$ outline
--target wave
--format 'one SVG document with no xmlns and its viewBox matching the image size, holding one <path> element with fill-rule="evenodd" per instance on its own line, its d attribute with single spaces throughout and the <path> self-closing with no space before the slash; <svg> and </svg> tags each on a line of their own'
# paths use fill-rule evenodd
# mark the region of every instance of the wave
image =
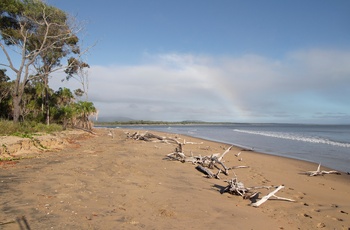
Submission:
<svg viewBox="0 0 350 230">
<path fill-rule="evenodd" d="M 257 135 L 270 137 L 284 139 L 290 140 L 308 142 L 308 143 L 325 144 L 332 145 L 341 147 L 350 148 L 350 143 L 345 143 L 333 141 L 326 138 L 316 137 L 305 136 L 292 133 L 275 132 L 261 131 L 245 130 L 235 129 L 232 131 L 243 133 Z"/>
</svg>

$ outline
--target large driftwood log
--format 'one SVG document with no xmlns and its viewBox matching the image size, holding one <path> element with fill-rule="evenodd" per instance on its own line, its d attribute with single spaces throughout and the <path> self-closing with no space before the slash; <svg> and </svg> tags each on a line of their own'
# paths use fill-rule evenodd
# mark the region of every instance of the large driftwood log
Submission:
<svg viewBox="0 0 350 230">
<path fill-rule="evenodd" d="M 140 134 L 140 133 L 136 131 L 137 132 L 135 132 L 131 134 L 128 132 L 126 133 L 128 138 L 136 140 L 140 140 L 153 142 L 157 142 L 174 143 L 180 145 L 181 143 L 177 140 L 174 138 L 166 137 L 162 137 L 158 135 L 152 133 L 146 132 L 144 134 Z"/>
<path fill-rule="evenodd" d="M 319 164 L 317 170 L 315 171 L 307 171 L 303 173 L 310 176 L 315 176 L 327 174 L 335 174 L 340 175 L 341 173 L 337 171 L 326 171 L 322 170 L 322 171 L 320 170 L 321 164 Z"/>
<path fill-rule="evenodd" d="M 268 200 L 269 198 L 273 197 L 277 199 L 282 200 L 294 202 L 295 200 L 290 199 L 276 196 L 275 194 L 280 190 L 284 188 L 284 185 L 279 185 L 281 186 L 278 186 L 275 190 L 271 192 L 267 195 L 263 197 L 258 201 L 256 202 L 251 204 L 251 206 L 256 207 L 260 206 L 262 204 Z"/>
</svg>

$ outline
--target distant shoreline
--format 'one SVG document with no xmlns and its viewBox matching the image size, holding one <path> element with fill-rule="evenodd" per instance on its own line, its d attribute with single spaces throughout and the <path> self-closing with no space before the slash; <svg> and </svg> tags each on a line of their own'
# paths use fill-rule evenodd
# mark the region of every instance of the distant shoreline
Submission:
<svg viewBox="0 0 350 230">
<path fill-rule="evenodd" d="M 126 126 L 133 125 L 137 126 L 148 125 L 236 125 L 272 125 L 276 124 L 283 125 L 298 125 L 302 126 L 306 125 L 325 126 L 350 126 L 350 124 L 323 124 L 295 123 L 275 123 L 269 122 L 271 123 L 251 122 L 253 123 L 247 122 L 216 122 L 194 121 L 181 121 L 177 122 L 159 121 L 152 121 L 137 120 L 133 121 L 126 121 L 104 122 L 95 122 L 94 125 L 98 127 L 103 127 L 115 125 Z"/>
</svg>

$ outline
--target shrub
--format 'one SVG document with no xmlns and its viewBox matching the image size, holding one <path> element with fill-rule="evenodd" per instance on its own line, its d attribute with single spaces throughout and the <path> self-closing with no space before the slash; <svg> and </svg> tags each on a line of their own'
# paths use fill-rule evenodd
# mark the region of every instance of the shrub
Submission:
<svg viewBox="0 0 350 230">
<path fill-rule="evenodd" d="M 34 122 L 27 122 L 15 123 L 12 121 L 4 120 L 0 120 L 0 135 L 14 135 L 18 136 L 18 134 L 25 134 L 41 132 L 47 133 L 51 133 L 57 131 L 62 131 L 62 126 L 57 124 L 46 125 L 42 123 Z"/>
</svg>

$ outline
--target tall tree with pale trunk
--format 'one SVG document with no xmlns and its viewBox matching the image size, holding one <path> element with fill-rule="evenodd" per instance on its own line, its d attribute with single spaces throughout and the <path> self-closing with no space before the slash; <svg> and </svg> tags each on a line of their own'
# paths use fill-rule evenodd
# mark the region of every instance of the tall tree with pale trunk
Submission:
<svg viewBox="0 0 350 230">
<path fill-rule="evenodd" d="M 81 28 L 77 27 L 70 22 L 67 14 L 63 11 L 47 4 L 40 0 L 1 0 L 0 5 L 0 47 L 5 55 L 7 62 L 0 61 L 0 65 L 11 69 L 15 74 L 15 81 L 12 93 L 13 109 L 13 121 L 18 122 L 22 113 L 21 108 L 21 104 L 26 84 L 32 80 L 40 78 L 44 80 L 46 90 L 48 87 L 48 78 L 51 73 L 60 69 L 67 68 L 68 63 L 64 68 L 61 63 L 63 58 L 70 54 L 80 55 L 80 50 L 78 44 L 79 39 L 77 35 Z M 46 113 L 50 110 L 47 106 Z M 47 114 L 47 119 L 49 118 L 49 114 Z"/>
</svg>

